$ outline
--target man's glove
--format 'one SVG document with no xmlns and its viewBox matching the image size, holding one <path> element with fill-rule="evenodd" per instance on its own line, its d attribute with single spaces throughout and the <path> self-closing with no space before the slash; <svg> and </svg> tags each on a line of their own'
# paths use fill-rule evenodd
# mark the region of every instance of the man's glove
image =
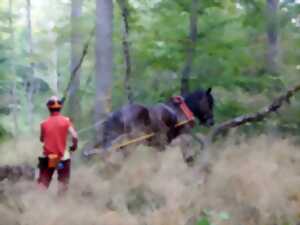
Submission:
<svg viewBox="0 0 300 225">
<path fill-rule="evenodd" d="M 76 151 L 77 147 L 73 145 L 69 147 L 69 150 L 72 152 Z"/>
<path fill-rule="evenodd" d="M 69 149 L 71 149 L 69 150 L 73 152 L 77 150 L 78 144 L 78 139 L 76 138 L 72 138 L 72 144 L 73 142 L 72 147 L 71 145 Z"/>
</svg>

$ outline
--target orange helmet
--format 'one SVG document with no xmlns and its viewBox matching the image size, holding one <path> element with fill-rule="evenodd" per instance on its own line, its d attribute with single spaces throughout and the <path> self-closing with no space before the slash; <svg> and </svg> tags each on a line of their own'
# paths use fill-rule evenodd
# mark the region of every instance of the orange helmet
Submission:
<svg viewBox="0 0 300 225">
<path fill-rule="evenodd" d="M 52 96 L 47 102 L 47 105 L 48 109 L 61 109 L 63 106 L 63 104 L 61 100 L 56 96 Z"/>
</svg>

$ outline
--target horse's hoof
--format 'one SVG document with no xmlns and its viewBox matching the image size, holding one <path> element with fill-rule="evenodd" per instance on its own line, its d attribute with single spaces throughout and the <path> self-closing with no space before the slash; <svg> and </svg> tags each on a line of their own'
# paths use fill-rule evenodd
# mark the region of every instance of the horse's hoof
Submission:
<svg viewBox="0 0 300 225">
<path fill-rule="evenodd" d="M 193 166 L 195 162 L 195 158 L 192 156 L 188 156 L 190 157 L 185 158 L 185 161 L 188 166 Z"/>
</svg>

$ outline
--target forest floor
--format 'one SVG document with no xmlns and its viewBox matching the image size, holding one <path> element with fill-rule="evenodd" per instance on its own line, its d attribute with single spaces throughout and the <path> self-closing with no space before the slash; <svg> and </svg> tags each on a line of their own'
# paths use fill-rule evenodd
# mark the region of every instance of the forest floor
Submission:
<svg viewBox="0 0 300 225">
<path fill-rule="evenodd" d="M 0 225 L 152 225 L 196 225 L 198 221 L 205 217 L 214 225 L 233 224 L 253 225 L 264 224 L 296 224 L 300 219 L 300 155 L 299 146 L 294 145 L 291 140 L 274 138 L 269 136 L 261 136 L 256 138 L 245 140 L 235 138 L 224 143 L 210 147 L 210 167 L 208 173 L 203 173 L 200 166 L 188 167 L 183 161 L 179 147 L 175 144 L 171 145 L 165 152 L 157 152 L 150 148 L 142 146 L 138 147 L 124 160 L 119 160 L 119 166 L 111 167 L 97 161 L 87 164 L 78 159 L 74 160 L 70 190 L 64 198 L 59 198 L 56 194 L 57 183 L 53 182 L 49 191 L 45 192 L 38 191 L 33 183 L 27 182 L 20 182 L 13 185 L 8 182 L 1 182 L 0 203 Z M 22 148 L 15 152 L 9 149 L 10 144 L 6 143 L 0 147 L 0 164 L 13 164 L 33 160 L 38 150 L 31 150 L 39 146 L 28 139 L 22 144 Z"/>
</svg>

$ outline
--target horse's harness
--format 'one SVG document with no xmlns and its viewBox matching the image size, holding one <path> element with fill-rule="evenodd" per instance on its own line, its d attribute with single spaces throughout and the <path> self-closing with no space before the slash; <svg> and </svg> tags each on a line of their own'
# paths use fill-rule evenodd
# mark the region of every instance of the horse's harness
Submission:
<svg viewBox="0 0 300 225">
<path fill-rule="evenodd" d="M 191 126 L 194 126 L 195 124 L 195 118 L 193 113 L 187 105 L 183 97 L 181 96 L 174 96 L 173 98 L 172 96 L 172 100 L 175 104 L 179 105 L 179 107 L 185 116 L 186 118 L 186 120 L 180 121 L 175 125 L 175 127 L 179 127 L 188 123 L 190 123 Z"/>
<path fill-rule="evenodd" d="M 177 122 L 175 125 L 176 128 L 189 124 L 192 126 L 194 126 L 195 122 L 195 118 L 193 113 L 189 108 L 186 103 L 183 97 L 181 96 L 175 96 L 171 98 L 172 102 L 179 106 L 180 110 L 182 111 L 186 118 L 185 120 Z M 123 143 L 112 146 L 111 149 L 114 150 L 122 148 L 127 146 L 150 138 L 154 136 L 155 134 L 153 131 L 152 133 L 146 134 L 140 137 L 127 141 Z M 164 104 L 166 108 L 167 108 L 169 112 L 174 113 L 176 114 L 173 109 L 165 104 Z"/>
</svg>

